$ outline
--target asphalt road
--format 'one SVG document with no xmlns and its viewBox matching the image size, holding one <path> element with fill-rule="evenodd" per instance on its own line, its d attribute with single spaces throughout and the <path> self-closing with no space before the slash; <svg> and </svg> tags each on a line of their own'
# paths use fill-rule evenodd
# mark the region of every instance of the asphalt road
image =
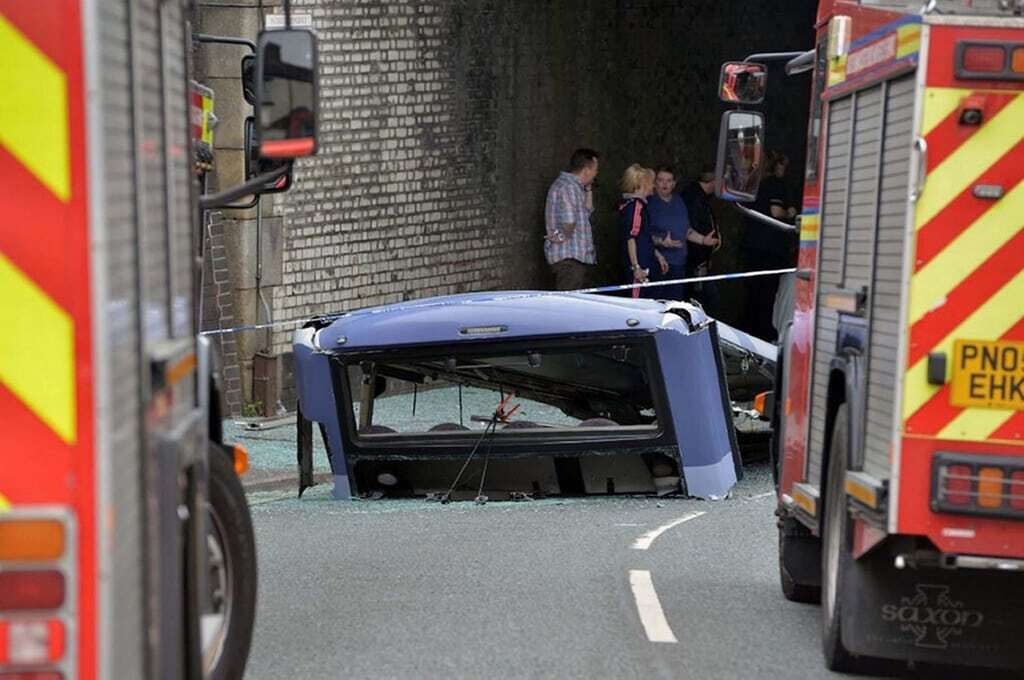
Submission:
<svg viewBox="0 0 1024 680">
<path fill-rule="evenodd" d="M 753 466 L 731 499 L 716 502 L 628 497 L 601 497 L 443 506 L 421 500 L 336 502 L 329 499 L 327 487 L 317 487 L 297 501 L 291 491 L 252 493 L 260 573 L 259 612 L 247 678 L 677 678 L 838 677 L 824 670 L 819 647 L 818 608 L 786 602 L 778 589 L 772 487 L 765 467 Z"/>
</svg>

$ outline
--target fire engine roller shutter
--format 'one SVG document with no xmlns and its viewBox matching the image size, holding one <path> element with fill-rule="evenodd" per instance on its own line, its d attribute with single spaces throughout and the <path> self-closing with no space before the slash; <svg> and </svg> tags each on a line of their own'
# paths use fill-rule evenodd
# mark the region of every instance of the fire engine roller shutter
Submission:
<svg viewBox="0 0 1024 680">
<path fill-rule="evenodd" d="M 826 134 L 828 141 L 822 197 L 822 211 L 820 227 L 818 289 L 840 286 L 843 266 L 842 257 L 845 228 L 853 116 L 853 97 L 830 102 Z M 829 366 L 834 353 L 837 325 L 837 316 L 835 310 L 825 309 L 819 304 L 817 308 L 817 320 L 811 388 L 810 415 L 810 445 L 807 460 L 807 480 L 814 485 L 820 485 L 822 454 L 825 448 L 825 407 L 827 396 Z"/>
<path fill-rule="evenodd" d="M 137 275 L 135 208 L 136 183 L 133 151 L 129 12 L 127 2 L 98 2 L 84 4 L 89 87 L 97 94 L 89 101 L 90 187 L 90 229 L 93 242 L 94 302 L 97 420 L 100 502 L 105 514 L 117 520 L 100 526 L 102 549 L 99 554 L 102 577 L 99 592 L 101 677 L 145 677 L 146 631 L 142 552 L 145 526 L 141 463 L 142 432 L 139 399 L 141 393 L 140 320 Z"/>
<path fill-rule="evenodd" d="M 889 478 L 890 453 L 896 410 L 894 402 L 897 371 L 898 348 L 901 329 L 899 317 L 904 243 L 908 205 L 907 201 L 913 129 L 915 75 L 909 74 L 889 82 L 886 94 L 885 124 L 879 187 L 874 279 L 870 288 L 870 346 L 868 358 L 868 377 L 864 471 L 880 479 Z"/>
<path fill-rule="evenodd" d="M 832 102 L 829 114 L 829 148 L 826 164 L 820 247 L 819 292 L 835 287 L 856 290 L 866 287 L 870 293 L 867 314 L 871 344 L 868 354 L 868 403 L 864 470 L 880 478 L 889 477 L 889 444 L 892 438 L 901 273 L 914 102 L 913 96 L 914 74 L 910 74 L 866 89 Z M 821 460 L 825 445 L 825 420 L 830 363 L 836 352 L 837 312 L 819 305 L 812 388 L 808 481 L 819 486 L 821 482 Z"/>
</svg>

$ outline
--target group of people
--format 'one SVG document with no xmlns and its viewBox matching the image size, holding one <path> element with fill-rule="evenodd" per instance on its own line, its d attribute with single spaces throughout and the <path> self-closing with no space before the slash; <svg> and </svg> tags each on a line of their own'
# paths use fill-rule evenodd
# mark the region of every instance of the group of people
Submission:
<svg viewBox="0 0 1024 680">
<path fill-rule="evenodd" d="M 714 190 L 715 168 L 705 165 L 697 178 L 684 184 L 677 193 L 677 175 L 672 167 L 664 164 L 652 169 L 634 163 L 625 170 L 619 184 L 622 196 L 617 206 L 621 245 L 622 284 L 633 284 L 705 277 L 711 273 L 711 255 L 721 246 L 721 234 L 710 201 Z M 597 151 L 585 148 L 574 151 L 568 169 L 558 176 L 549 189 L 546 202 L 544 251 L 558 290 L 576 290 L 585 288 L 597 257 L 590 217 L 594 208 L 593 183 L 599 172 L 600 157 Z M 795 261 L 795 240 L 758 224 L 748 224 L 742 246 L 746 270 L 780 269 L 792 266 Z M 791 224 L 796 213 L 782 180 L 789 162 L 783 154 L 773 153 L 768 156 L 767 170 L 753 209 Z M 747 308 L 742 323 L 747 331 L 774 341 L 776 330 L 772 315 L 779 280 L 777 276 L 749 279 Z M 714 314 L 719 304 L 719 291 L 713 281 L 632 288 L 632 297 L 694 299 Z"/>
<path fill-rule="evenodd" d="M 713 192 L 714 169 L 706 166 L 696 179 L 688 183 L 677 193 L 677 177 L 673 168 L 665 164 L 653 170 L 634 163 L 626 169 L 620 181 L 622 197 L 617 207 L 621 234 L 623 283 L 644 283 L 650 281 L 668 281 L 705 276 L 709 273 L 711 256 L 722 242 L 709 199 Z M 586 287 L 589 269 L 597 262 L 590 217 L 593 207 L 593 182 L 599 170 L 599 153 L 590 149 L 578 149 L 572 156 L 568 170 L 562 172 L 549 189 L 545 213 L 546 230 L 544 248 L 558 290 L 574 290 Z M 718 305 L 717 287 L 708 282 L 687 286 L 678 284 L 633 289 L 633 297 L 683 299 L 693 297 L 707 308 Z"/>
</svg>

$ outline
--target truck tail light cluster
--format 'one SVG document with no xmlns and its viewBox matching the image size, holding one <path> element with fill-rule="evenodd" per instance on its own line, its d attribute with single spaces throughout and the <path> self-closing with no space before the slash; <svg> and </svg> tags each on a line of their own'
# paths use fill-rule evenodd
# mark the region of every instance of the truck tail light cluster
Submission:
<svg viewBox="0 0 1024 680">
<path fill-rule="evenodd" d="M 25 619 L 6 622 L 0 621 L 0 664 L 17 667 L 45 665 L 59 662 L 64 655 L 65 639 L 65 627 L 60 619 Z M 0 678 L 7 678 L 7 675 L 0 674 Z M 24 677 L 36 677 L 28 674 Z"/>
<path fill-rule="evenodd" d="M 69 632 L 73 627 L 69 612 L 74 610 L 75 546 L 70 515 L 62 508 L 16 508 L 0 515 L 0 680 L 60 680 L 74 673 L 73 639 Z"/>
<path fill-rule="evenodd" d="M 956 57 L 955 69 L 956 77 L 960 79 L 1009 80 L 1024 80 L 1024 43 L 959 41 L 956 47 Z"/>
<path fill-rule="evenodd" d="M 1024 457 L 972 456 L 948 453 L 938 453 L 933 460 L 931 503 L 932 509 L 938 512 L 944 512 L 1024 518 Z"/>
</svg>

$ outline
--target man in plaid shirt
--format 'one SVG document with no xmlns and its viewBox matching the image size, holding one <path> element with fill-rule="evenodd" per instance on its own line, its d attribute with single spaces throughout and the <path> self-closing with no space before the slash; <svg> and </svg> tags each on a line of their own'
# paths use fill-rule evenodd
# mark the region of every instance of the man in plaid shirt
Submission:
<svg viewBox="0 0 1024 680">
<path fill-rule="evenodd" d="M 596 255 L 590 217 L 593 210 L 592 183 L 598 172 L 599 155 L 595 150 L 581 148 L 575 151 L 571 158 L 568 172 L 562 172 L 552 184 L 547 195 L 545 210 L 546 233 L 544 247 L 545 257 L 552 270 L 556 290 L 572 290 L 586 287 L 588 272 L 596 263 Z"/>
</svg>

